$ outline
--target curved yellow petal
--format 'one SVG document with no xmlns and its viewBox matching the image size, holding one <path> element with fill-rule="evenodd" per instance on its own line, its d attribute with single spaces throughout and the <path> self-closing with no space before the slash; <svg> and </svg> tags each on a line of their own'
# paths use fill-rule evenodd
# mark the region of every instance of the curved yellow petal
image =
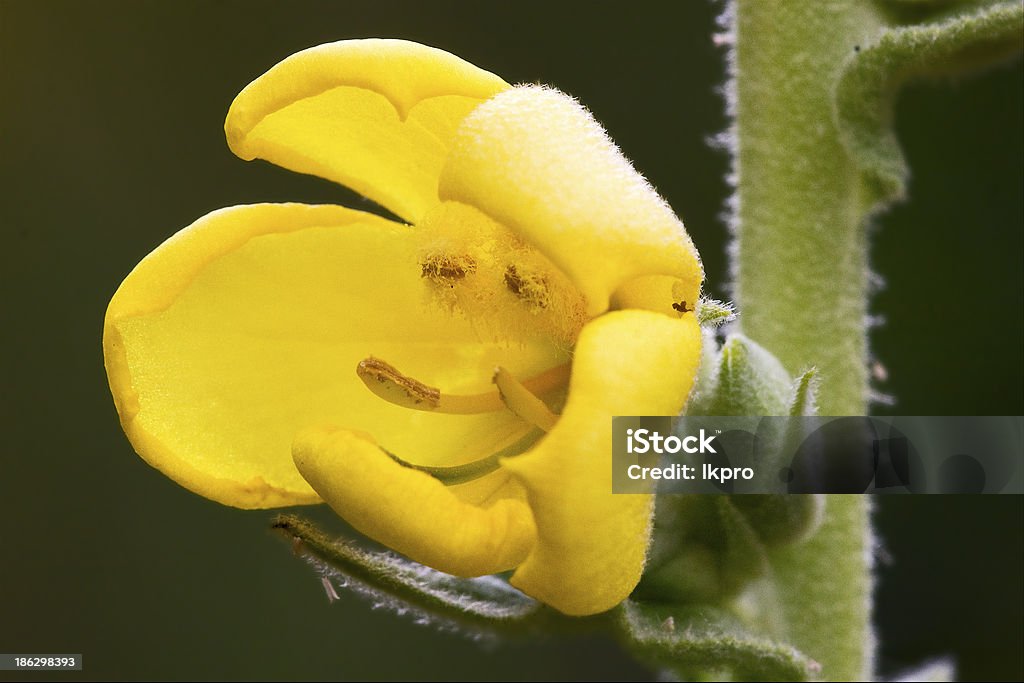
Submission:
<svg viewBox="0 0 1024 683">
<path fill-rule="evenodd" d="M 498 94 L 472 111 L 461 124 L 439 181 L 440 198 L 467 202 L 518 233 L 564 271 L 586 297 L 590 317 L 604 312 L 616 291 L 637 277 L 657 275 L 671 276 L 684 283 L 683 295 L 695 300 L 703 275 L 699 258 L 682 224 L 664 201 L 624 157 L 593 117 L 573 99 L 555 90 L 534 86 L 519 86 Z"/>
<path fill-rule="evenodd" d="M 450 489 L 429 475 L 400 465 L 373 443 L 352 432 L 331 427 L 320 427 L 302 431 L 292 447 L 295 466 L 326 502 L 357 530 L 418 562 L 457 576 L 479 576 L 508 570 L 521 562 L 534 544 L 536 532 L 528 506 L 519 499 L 502 498 L 485 508 L 461 501 Z"/>
<path fill-rule="evenodd" d="M 234 153 L 247 160 L 261 158 L 294 171 L 320 176 L 348 186 L 413 223 L 437 201 L 437 180 L 454 131 L 465 116 L 482 101 L 509 87 L 502 79 L 444 51 L 402 40 L 367 39 L 336 42 L 308 49 L 288 57 L 247 86 L 235 99 L 224 122 L 228 143 Z"/>
<path fill-rule="evenodd" d="M 591 322 L 582 330 L 574 361 L 568 401 L 557 425 L 537 447 L 522 456 L 506 459 L 501 464 L 524 484 L 537 527 L 538 543 L 512 577 L 513 586 L 569 615 L 586 615 L 608 610 L 627 597 L 639 580 L 644 565 L 653 500 L 650 495 L 612 493 L 611 466 L 611 417 L 617 415 L 676 415 L 682 407 L 690 390 L 700 357 L 700 333 L 693 312 L 677 319 L 646 311 L 614 311 Z"/>
<path fill-rule="evenodd" d="M 632 279 L 619 288 L 611 298 L 612 309 L 639 309 L 657 312 L 673 317 L 681 317 L 686 312 L 694 311 L 699 298 L 700 287 L 699 283 L 687 282 L 671 276 L 659 275 L 650 275 Z"/>
<path fill-rule="evenodd" d="M 143 260 L 123 282 L 108 307 L 104 330 L 104 353 L 111 389 L 126 433 L 140 456 L 186 487 L 216 501 L 240 507 L 266 507 L 316 502 L 319 498 L 293 466 L 290 446 L 297 430 L 326 420 L 374 433 L 387 448 L 403 456 L 419 455 L 421 464 L 459 464 L 458 458 L 473 459 L 514 438 L 523 428 L 503 412 L 465 417 L 406 410 L 379 400 L 365 388 L 355 372 L 358 361 L 375 354 L 432 385 L 464 394 L 490 390 L 493 366 L 511 364 L 527 377 L 564 360 L 564 352 L 539 344 L 482 343 L 472 323 L 430 303 L 411 229 L 374 216 L 338 207 L 289 204 L 233 207 L 209 214 L 168 240 Z"/>
</svg>

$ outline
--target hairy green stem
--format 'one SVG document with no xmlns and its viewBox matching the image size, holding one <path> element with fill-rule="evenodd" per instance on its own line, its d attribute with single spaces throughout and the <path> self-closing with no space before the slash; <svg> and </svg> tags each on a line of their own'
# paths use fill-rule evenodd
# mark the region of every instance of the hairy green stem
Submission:
<svg viewBox="0 0 1024 683">
<path fill-rule="evenodd" d="M 842 63 L 878 32 L 882 19 L 870 1 L 851 0 L 823 3 L 807 0 L 738 0 L 734 6 L 734 168 L 737 190 L 734 217 L 733 292 L 740 311 L 739 325 L 744 333 L 776 355 L 792 375 L 815 366 L 820 376 L 819 409 L 823 415 L 863 415 L 868 391 L 866 328 L 868 281 L 864 209 L 858 168 L 842 145 L 833 115 L 833 89 Z"/>
<path fill-rule="evenodd" d="M 730 102 L 735 124 L 731 133 L 735 181 L 733 277 L 741 331 L 776 355 L 791 375 L 815 367 L 821 380 L 818 399 L 821 415 L 864 415 L 868 393 L 866 325 L 869 276 L 865 219 L 870 203 L 863 195 L 859 170 L 843 146 L 833 115 L 833 88 L 843 63 L 878 32 L 883 22 L 873 3 L 863 0 L 840 0 L 826 4 L 810 0 L 736 0 L 731 7 L 732 71 Z M 834 680 L 864 680 L 872 675 L 873 639 L 870 627 L 871 535 L 866 502 L 854 496 L 833 496 L 828 500 L 822 528 L 808 541 L 783 548 L 771 556 L 780 613 L 773 618 L 788 641 L 820 664 L 822 677 Z"/>
<path fill-rule="evenodd" d="M 912 78 L 963 74 L 1005 61 L 1024 51 L 1024 4 L 1019 0 L 977 0 L 965 3 L 900 3 L 875 0 L 731 0 L 727 36 L 732 45 L 729 102 L 734 122 L 728 139 L 733 152 L 733 282 L 741 332 L 776 356 L 790 376 L 814 366 L 820 415 L 861 415 L 868 409 L 867 305 L 870 281 L 867 252 L 867 224 L 872 214 L 905 195 L 907 168 L 892 127 L 892 105 L 900 85 Z M 829 496 L 820 530 L 806 541 L 774 549 L 768 558 L 773 571 L 770 623 L 775 634 L 820 664 L 825 679 L 863 679 L 872 675 L 874 642 L 870 626 L 872 537 L 867 501 L 858 496 Z"/>
</svg>

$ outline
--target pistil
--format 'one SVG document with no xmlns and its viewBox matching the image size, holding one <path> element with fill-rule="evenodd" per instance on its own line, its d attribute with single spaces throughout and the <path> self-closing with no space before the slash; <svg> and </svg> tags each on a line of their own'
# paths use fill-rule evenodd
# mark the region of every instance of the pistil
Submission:
<svg viewBox="0 0 1024 683">
<path fill-rule="evenodd" d="M 498 469 L 501 459 L 520 455 L 529 449 L 542 434 L 539 430 L 533 429 L 522 438 L 509 446 L 493 453 L 471 462 L 455 466 L 428 466 L 415 464 L 407 461 L 395 454 L 385 450 L 386 454 L 402 466 L 421 471 L 431 475 L 446 485 L 454 485 L 468 482 L 489 474 Z"/>
</svg>

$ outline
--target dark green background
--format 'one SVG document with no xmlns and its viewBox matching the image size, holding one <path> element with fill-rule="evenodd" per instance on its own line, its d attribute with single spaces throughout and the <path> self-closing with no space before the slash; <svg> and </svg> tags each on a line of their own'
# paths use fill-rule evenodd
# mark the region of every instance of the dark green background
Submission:
<svg viewBox="0 0 1024 683">
<path fill-rule="evenodd" d="M 354 196 L 322 181 L 232 157 L 220 129 L 230 101 L 243 86 L 288 53 L 347 37 L 398 36 L 442 47 L 513 81 L 550 83 L 580 98 L 683 217 L 705 261 L 710 288 L 723 294 L 725 231 L 718 216 L 724 198 L 726 159 L 704 143 L 725 125 L 715 87 L 723 80 L 722 58 L 711 43 L 714 8 L 710 3 L 517 3 L 435 2 L 144 3 L 0 2 L 0 275 L 3 279 L 2 467 L 0 474 L 0 652 L 82 652 L 87 670 L 60 678 L 353 678 L 614 679 L 652 676 L 604 640 L 524 641 L 487 648 L 383 613 L 351 595 L 330 606 L 315 575 L 266 531 L 271 514 L 221 508 L 178 487 L 136 458 L 119 428 L 102 367 L 101 322 L 107 301 L 130 267 L 166 237 L 211 209 L 236 203 L 288 200 L 361 204 Z M 884 390 L 898 397 L 898 414 L 1022 414 L 1022 71 L 1019 63 L 965 83 L 914 86 L 900 100 L 896 119 L 914 170 L 911 201 L 879 220 L 872 262 L 888 283 L 872 307 L 889 322 L 873 333 L 873 348 L 890 373 Z M 932 497 L 882 499 L 877 514 L 882 541 L 876 616 L 882 640 L 881 667 L 886 673 L 939 655 L 957 656 L 963 678 L 1020 678 L 1022 673 L 1022 509 L 1020 497 Z"/>
</svg>

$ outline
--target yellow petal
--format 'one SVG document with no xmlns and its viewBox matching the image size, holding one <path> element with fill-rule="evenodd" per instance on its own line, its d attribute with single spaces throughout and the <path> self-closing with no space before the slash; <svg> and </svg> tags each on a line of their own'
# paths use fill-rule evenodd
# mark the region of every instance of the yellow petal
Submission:
<svg viewBox="0 0 1024 683">
<path fill-rule="evenodd" d="M 617 290 L 612 298 L 612 309 L 628 309 L 633 308 L 658 312 L 671 317 L 681 317 L 684 312 L 695 310 L 700 290 L 699 283 L 688 282 L 671 276 L 654 275 L 639 277 L 629 281 Z"/>
<path fill-rule="evenodd" d="M 295 441 L 293 455 L 297 468 L 325 501 L 357 530 L 418 562 L 457 576 L 479 576 L 508 570 L 521 562 L 535 542 L 535 530 L 529 508 L 520 499 L 502 498 L 485 508 L 461 501 L 452 490 L 427 474 L 398 464 L 373 443 L 351 432 L 330 427 L 304 430 Z"/>
<path fill-rule="evenodd" d="M 232 152 L 247 160 L 261 158 L 294 171 L 316 175 L 346 185 L 414 223 L 437 201 L 437 180 L 454 131 L 466 114 L 482 101 L 509 87 L 498 77 L 441 50 L 402 40 L 367 39 L 336 42 L 308 49 L 288 57 L 246 87 L 233 102 L 224 126 Z"/>
<path fill-rule="evenodd" d="M 567 405 L 557 425 L 539 445 L 524 455 L 504 460 L 501 464 L 524 484 L 537 527 L 538 543 L 511 579 L 514 586 L 569 615 L 587 615 L 610 609 L 630 594 L 642 574 L 648 540 L 652 500 L 650 495 L 612 493 L 611 464 L 611 417 L 617 415 L 675 415 L 680 411 L 691 387 L 700 356 L 700 331 L 692 312 L 679 319 L 645 311 L 612 311 L 584 327 L 576 350 Z"/>
<path fill-rule="evenodd" d="M 477 108 L 462 122 L 440 179 L 440 198 L 467 202 L 522 235 L 568 275 L 586 297 L 591 317 L 605 311 L 614 292 L 637 277 L 658 275 L 671 276 L 684 282 L 683 294 L 695 300 L 703 275 L 699 258 L 683 226 L 666 203 L 622 155 L 591 115 L 571 98 L 555 90 L 532 86 L 518 86 L 495 96 Z"/>
<path fill-rule="evenodd" d="M 359 360 L 375 354 L 434 386 L 466 394 L 493 389 L 490 380 L 494 365 L 510 363 L 527 377 L 564 360 L 564 353 L 539 344 L 481 343 L 472 324 L 430 304 L 411 229 L 371 215 L 338 207 L 293 205 L 241 206 L 214 212 L 172 237 L 137 266 L 112 298 L 105 321 L 104 352 L 111 389 L 126 433 L 141 457 L 189 489 L 220 502 L 241 507 L 266 507 L 315 502 L 319 498 L 293 467 L 291 442 L 299 429 L 328 420 L 374 433 L 393 453 L 421 456 L 421 464 L 460 464 L 452 458 L 473 459 L 514 438 L 522 429 L 510 415 L 450 416 L 406 410 L 381 401 L 367 390 L 354 371 Z"/>
</svg>

